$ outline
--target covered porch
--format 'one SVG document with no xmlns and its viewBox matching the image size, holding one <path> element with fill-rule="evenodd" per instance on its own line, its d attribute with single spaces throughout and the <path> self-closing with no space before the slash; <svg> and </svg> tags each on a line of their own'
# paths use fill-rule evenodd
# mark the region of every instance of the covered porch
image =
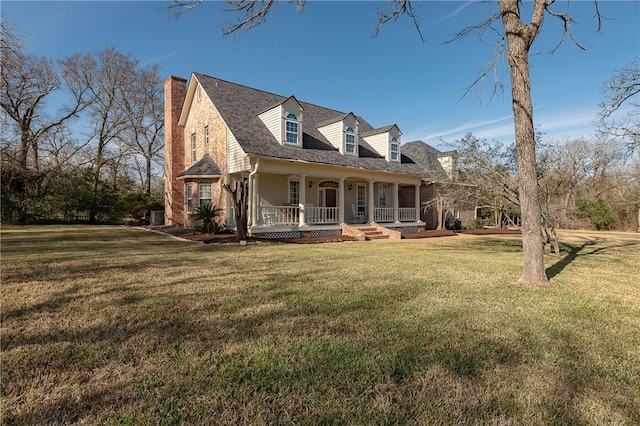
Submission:
<svg viewBox="0 0 640 426">
<path fill-rule="evenodd" d="M 420 192 L 421 178 L 416 176 L 380 173 L 372 177 L 370 172 L 367 177 L 363 171 L 351 171 L 351 175 L 346 175 L 345 170 L 313 170 L 310 165 L 288 164 L 286 174 L 282 173 L 282 163 L 278 166 L 258 163 L 248 177 L 249 183 L 248 223 L 250 234 L 263 234 L 275 232 L 305 232 L 310 231 L 324 235 L 323 232 L 339 232 L 342 224 L 376 224 L 388 228 L 419 227 L 424 224 L 420 221 Z"/>
</svg>

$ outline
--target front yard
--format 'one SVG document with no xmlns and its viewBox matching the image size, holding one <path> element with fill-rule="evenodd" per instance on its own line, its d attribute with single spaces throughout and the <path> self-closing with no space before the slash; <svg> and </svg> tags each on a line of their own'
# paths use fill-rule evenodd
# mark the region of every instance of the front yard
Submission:
<svg viewBox="0 0 640 426">
<path fill-rule="evenodd" d="M 561 233 L 561 257 L 547 257 L 550 290 L 517 285 L 522 257 L 519 237 L 475 236 L 304 245 L 286 244 L 225 245 L 192 243 L 133 228 L 72 226 L 2 227 L 1 234 L 2 275 L 1 310 L 1 424 L 568 424 L 635 424 L 640 416 L 640 235 L 619 233 Z"/>
</svg>

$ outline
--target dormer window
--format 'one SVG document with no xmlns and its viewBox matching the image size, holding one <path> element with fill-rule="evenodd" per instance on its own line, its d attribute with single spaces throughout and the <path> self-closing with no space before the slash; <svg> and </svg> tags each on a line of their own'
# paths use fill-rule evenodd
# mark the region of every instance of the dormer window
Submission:
<svg viewBox="0 0 640 426">
<path fill-rule="evenodd" d="M 348 154 L 355 154 L 356 152 L 356 136 L 353 127 L 349 126 L 348 126 L 345 131 L 345 152 Z"/>
<path fill-rule="evenodd" d="M 292 96 L 289 98 L 271 107 L 258 115 L 259 118 L 273 136 L 278 144 L 293 147 L 302 147 L 304 130 L 303 124 L 304 120 L 304 107 Z"/>
<path fill-rule="evenodd" d="M 398 140 L 396 137 L 392 137 L 390 141 L 390 155 L 391 161 L 398 161 L 399 147 Z"/>
<path fill-rule="evenodd" d="M 296 114 L 292 113 L 287 113 L 285 122 L 286 122 L 285 128 L 286 130 L 286 134 L 285 139 L 286 143 L 296 144 L 297 146 L 299 139 L 299 127 L 298 118 Z"/>
</svg>

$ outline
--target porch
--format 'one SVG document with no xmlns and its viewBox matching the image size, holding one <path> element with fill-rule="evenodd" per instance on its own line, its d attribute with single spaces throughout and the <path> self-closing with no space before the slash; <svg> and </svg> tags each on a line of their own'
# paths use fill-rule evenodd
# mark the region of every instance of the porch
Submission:
<svg viewBox="0 0 640 426">
<path fill-rule="evenodd" d="M 378 207 L 373 207 L 373 216 L 369 215 L 366 208 L 357 213 L 351 212 L 351 220 L 339 220 L 347 216 L 342 207 L 316 207 L 310 204 L 294 206 L 288 205 L 276 206 L 263 204 L 259 207 L 260 213 L 256 226 L 266 227 L 273 226 L 299 226 L 303 224 L 310 226 L 319 225 L 348 223 L 353 224 L 369 223 L 388 224 L 397 224 L 418 222 L 419 213 L 415 207 L 400 207 L 396 208 Z"/>
</svg>

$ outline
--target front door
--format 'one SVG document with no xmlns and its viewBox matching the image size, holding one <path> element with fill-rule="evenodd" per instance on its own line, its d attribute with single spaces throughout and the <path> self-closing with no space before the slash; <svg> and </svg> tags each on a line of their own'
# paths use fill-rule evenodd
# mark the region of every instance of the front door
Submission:
<svg viewBox="0 0 640 426">
<path fill-rule="evenodd" d="M 337 221 L 337 212 L 336 207 L 338 207 L 337 201 L 338 197 L 338 182 L 330 181 L 324 181 L 319 184 L 319 197 L 318 201 L 320 207 L 324 207 L 323 211 L 324 211 L 323 217 L 326 222 L 333 222 Z"/>
</svg>

